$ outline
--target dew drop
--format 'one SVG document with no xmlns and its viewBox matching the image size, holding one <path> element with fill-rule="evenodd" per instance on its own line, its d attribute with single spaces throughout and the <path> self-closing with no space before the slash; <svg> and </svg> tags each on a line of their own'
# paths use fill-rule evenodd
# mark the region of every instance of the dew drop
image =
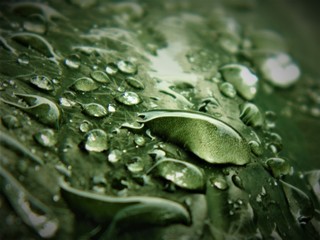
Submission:
<svg viewBox="0 0 320 240">
<path fill-rule="evenodd" d="M 65 59 L 65 61 L 64 62 L 66 66 L 72 69 L 78 69 L 80 67 L 81 63 L 80 57 L 78 55 L 74 54 L 73 54 L 69 56 Z"/>
<path fill-rule="evenodd" d="M 265 126 L 267 129 L 271 129 L 275 127 L 276 124 L 275 123 L 277 116 L 275 112 L 271 111 L 266 111 L 265 114 Z"/>
<path fill-rule="evenodd" d="M 144 146 L 146 141 L 145 141 L 144 137 L 136 134 L 134 137 L 134 141 L 137 146 Z"/>
<path fill-rule="evenodd" d="M 20 65 L 28 65 L 30 61 L 30 57 L 25 53 L 23 53 L 19 55 L 17 61 Z"/>
<path fill-rule="evenodd" d="M 100 129 L 94 129 L 90 131 L 85 135 L 85 137 L 84 146 L 87 151 L 94 152 L 100 152 L 104 151 L 108 149 L 108 136 L 106 132 Z"/>
<path fill-rule="evenodd" d="M 116 100 L 121 103 L 128 106 L 135 105 L 139 104 L 142 101 L 138 94 L 134 92 L 130 92 L 129 91 L 122 93 L 116 97 Z"/>
<path fill-rule="evenodd" d="M 78 79 L 77 79 L 74 84 L 73 86 L 75 90 L 86 92 L 88 91 L 92 91 L 98 88 L 99 86 L 90 78 L 86 77 L 82 77 Z"/>
<path fill-rule="evenodd" d="M 113 104 L 108 104 L 108 108 L 107 109 L 109 113 L 113 113 L 116 112 L 116 106 Z"/>
<path fill-rule="evenodd" d="M 117 65 L 118 69 L 122 72 L 128 74 L 135 74 L 137 71 L 137 66 L 131 62 L 130 61 L 126 61 L 122 60 L 117 63 Z"/>
<path fill-rule="evenodd" d="M 142 162 L 143 161 L 136 161 L 136 162 L 128 164 L 127 166 L 128 170 L 132 173 L 139 173 L 143 171 L 144 170 L 144 166 Z"/>
<path fill-rule="evenodd" d="M 50 91 L 54 90 L 54 86 L 52 81 L 47 77 L 42 75 L 43 76 L 35 75 L 37 76 L 34 76 L 30 79 L 30 83 L 42 90 Z"/>
<path fill-rule="evenodd" d="M 112 152 L 111 150 L 108 156 L 108 161 L 112 163 L 114 163 L 118 162 L 121 158 L 122 153 L 121 151 L 117 149 L 113 149 Z"/>
<path fill-rule="evenodd" d="M 138 90 L 143 90 L 145 87 L 143 83 L 139 80 L 133 77 L 130 76 L 126 78 L 126 82 L 132 87 Z"/>
<path fill-rule="evenodd" d="M 79 128 L 81 132 L 85 133 L 89 131 L 93 125 L 92 124 L 92 123 L 86 120 L 85 120 L 80 124 Z"/>
<path fill-rule="evenodd" d="M 241 178 L 239 176 L 235 174 L 235 175 L 232 176 L 232 181 L 234 184 L 236 186 L 241 189 L 243 189 L 243 184 Z"/>
<path fill-rule="evenodd" d="M 259 109 L 256 105 L 252 103 L 247 102 L 245 103 L 240 105 L 240 118 L 244 124 L 245 124 L 249 126 L 258 127 L 262 126 L 263 122 L 263 118 L 261 113 Z"/>
<path fill-rule="evenodd" d="M 220 84 L 219 88 L 222 94 L 226 96 L 226 97 L 233 98 L 236 96 L 236 91 L 234 87 L 231 83 L 226 82 L 222 82 L 224 83 Z"/>
<path fill-rule="evenodd" d="M 226 190 L 228 187 L 228 185 L 225 179 L 221 177 L 213 177 L 209 179 L 209 181 L 212 187 L 214 187 L 220 190 Z"/>
<path fill-rule="evenodd" d="M 107 115 L 108 113 L 106 109 L 101 105 L 96 103 L 91 103 L 82 105 L 83 106 L 83 110 L 86 115 L 93 117 L 103 117 Z"/>
<path fill-rule="evenodd" d="M 267 165 L 272 174 L 275 178 L 279 178 L 290 173 L 291 167 L 286 160 L 285 160 L 281 158 L 269 158 L 266 162 Z"/>
<path fill-rule="evenodd" d="M 223 78 L 228 82 L 232 84 L 240 95 L 247 100 L 252 100 L 255 96 L 257 92 L 258 82 L 258 77 L 253 73 L 245 66 L 238 64 L 229 64 L 224 66 L 219 70 L 223 73 L 222 74 Z"/>
<path fill-rule="evenodd" d="M 256 141 L 253 140 L 249 142 L 249 147 L 250 145 L 251 152 L 257 156 L 261 156 L 263 153 L 263 149 L 261 145 L 261 144 Z"/>
<path fill-rule="evenodd" d="M 109 77 L 105 72 L 101 71 L 93 71 L 92 73 L 91 71 L 91 76 L 95 81 L 103 83 L 107 83 L 110 82 L 110 78 Z"/>
<path fill-rule="evenodd" d="M 76 105 L 77 103 L 69 99 L 62 97 L 59 99 L 60 106 L 61 105 L 65 107 L 71 107 Z"/>
<path fill-rule="evenodd" d="M 112 76 L 117 74 L 118 72 L 118 70 L 117 65 L 116 65 L 113 63 L 109 63 L 106 67 L 105 71 L 106 71 L 107 74 Z"/>
<path fill-rule="evenodd" d="M 2 122 L 5 127 L 9 129 L 15 129 L 21 127 L 21 125 L 18 119 L 13 115 L 8 114 L 8 115 L 3 116 L 2 118 Z"/>
<path fill-rule="evenodd" d="M 34 135 L 34 138 L 38 144 L 39 143 L 41 146 L 46 147 L 50 147 L 54 146 L 57 142 L 54 131 L 51 129 L 42 129 Z"/>
</svg>

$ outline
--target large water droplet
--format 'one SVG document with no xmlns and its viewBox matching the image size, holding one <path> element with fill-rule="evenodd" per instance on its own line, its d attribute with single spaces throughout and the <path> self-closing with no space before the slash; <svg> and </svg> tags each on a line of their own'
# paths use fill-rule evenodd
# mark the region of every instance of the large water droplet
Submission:
<svg viewBox="0 0 320 240">
<path fill-rule="evenodd" d="M 142 100 L 141 99 L 137 93 L 133 92 L 125 91 L 127 92 L 122 93 L 116 97 L 116 100 L 121 103 L 125 105 L 131 106 L 132 105 L 136 105 L 140 103 L 141 103 Z"/>
<path fill-rule="evenodd" d="M 219 88 L 222 94 L 226 96 L 226 97 L 233 98 L 236 96 L 236 91 L 234 87 L 231 83 L 225 82 L 223 82 L 223 83 L 219 85 Z"/>
<path fill-rule="evenodd" d="M 33 76 L 30 80 L 30 84 L 31 83 L 35 86 L 42 90 L 50 91 L 54 90 L 54 86 L 52 81 L 47 77 L 46 76 L 42 76 L 36 75 L 37 76 Z"/>
<path fill-rule="evenodd" d="M 94 71 L 92 72 L 91 73 L 91 77 L 98 82 L 105 83 L 106 83 L 110 82 L 110 78 L 109 77 L 105 72 L 101 71 Z"/>
<path fill-rule="evenodd" d="M 54 131 L 51 129 L 42 129 L 34 135 L 34 138 L 41 146 L 46 147 L 50 147 L 54 146 L 57 142 Z"/>
<path fill-rule="evenodd" d="M 103 117 L 107 115 L 108 113 L 106 109 L 101 105 L 96 103 L 88 103 L 90 104 L 84 104 L 83 106 L 82 104 L 84 113 L 88 115 L 88 116 L 97 117 Z"/>
<path fill-rule="evenodd" d="M 141 81 L 136 78 L 130 76 L 126 78 L 126 82 L 132 87 L 139 90 L 143 90 L 144 89 L 144 85 Z"/>
<path fill-rule="evenodd" d="M 153 168 L 156 167 L 159 175 L 164 178 L 172 182 L 179 187 L 191 190 L 203 190 L 205 184 L 204 177 L 202 170 L 194 165 L 190 163 L 174 159 L 169 158 L 165 158 L 158 161 Z"/>
<path fill-rule="evenodd" d="M 80 77 L 82 78 L 77 79 L 74 84 L 73 86 L 75 90 L 86 92 L 88 91 L 92 91 L 98 88 L 99 86 L 97 83 L 90 78 L 86 77 Z"/>
<path fill-rule="evenodd" d="M 13 115 L 8 114 L 8 115 L 3 116 L 2 118 L 2 122 L 5 127 L 9 129 L 15 129 L 21 127 L 21 124 L 17 118 Z"/>
<path fill-rule="evenodd" d="M 289 204 L 291 213 L 300 224 L 305 224 L 312 219 L 312 218 L 314 214 L 314 207 L 312 202 L 308 195 L 299 189 L 281 180 L 282 185 L 288 202 Z"/>
<path fill-rule="evenodd" d="M 100 129 L 94 129 L 90 131 L 85 135 L 85 137 L 84 146 L 87 151 L 97 152 L 101 152 L 107 150 L 108 148 L 108 136 L 106 132 Z"/>
<path fill-rule="evenodd" d="M 131 62 L 130 61 L 126 61 L 122 60 L 117 63 L 117 65 L 118 69 L 122 72 L 128 74 L 135 74 L 137 71 L 137 66 Z"/>
<path fill-rule="evenodd" d="M 299 79 L 300 75 L 300 70 L 298 66 L 294 63 L 290 56 L 284 53 L 276 53 L 278 54 L 274 54 L 269 57 L 265 58 L 260 64 L 260 70 L 262 73 L 265 79 L 267 80 L 275 86 L 285 88 L 290 86 L 296 82 Z"/>
<path fill-rule="evenodd" d="M 166 140 L 171 141 L 180 145 L 191 151 L 202 159 L 210 163 L 231 163 L 239 165 L 245 164 L 250 161 L 250 148 L 245 139 L 233 128 L 220 120 L 213 118 L 205 114 L 200 114 L 199 112 L 167 110 L 156 110 L 145 112 L 140 114 L 140 116 L 144 116 L 144 119 L 138 121 L 143 123 L 146 127 L 151 129 L 151 132 L 158 135 Z"/>
<path fill-rule="evenodd" d="M 263 122 L 263 118 L 261 113 L 257 106 L 256 105 L 252 103 L 247 102 L 245 103 L 240 105 L 240 118 L 244 124 L 248 125 L 249 126 L 257 127 L 262 126 Z"/>
<path fill-rule="evenodd" d="M 81 63 L 80 57 L 78 55 L 74 54 L 73 54 L 69 56 L 65 59 L 65 61 L 64 62 L 66 66 L 72 69 L 78 69 L 80 67 Z"/>
<path fill-rule="evenodd" d="M 230 64 L 223 66 L 220 70 L 225 80 L 233 84 L 236 89 L 242 97 L 243 97 L 247 100 L 252 100 L 255 96 L 257 92 L 258 83 L 258 79 L 256 75 L 251 72 L 247 67 L 239 64 Z"/>
<path fill-rule="evenodd" d="M 281 158 L 269 158 L 266 162 L 266 163 L 272 174 L 275 178 L 279 178 L 290 173 L 291 167 L 287 161 Z"/>
</svg>

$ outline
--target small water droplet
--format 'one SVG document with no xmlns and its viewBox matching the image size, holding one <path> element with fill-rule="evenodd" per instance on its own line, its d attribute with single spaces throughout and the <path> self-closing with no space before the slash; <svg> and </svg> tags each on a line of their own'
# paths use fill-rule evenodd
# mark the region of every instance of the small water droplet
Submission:
<svg viewBox="0 0 320 240">
<path fill-rule="evenodd" d="M 255 96 L 257 92 L 258 83 L 258 79 L 256 75 L 249 70 L 246 66 L 238 64 L 230 64 L 223 66 L 220 70 L 222 73 L 223 77 L 225 80 L 233 85 L 242 97 L 243 97 L 247 100 L 252 100 Z"/>
<path fill-rule="evenodd" d="M 132 105 L 136 105 L 140 103 L 142 101 L 138 94 L 134 92 L 131 92 L 127 91 L 117 96 L 116 99 L 119 102 L 125 105 L 131 106 Z"/>
<path fill-rule="evenodd" d="M 79 128 L 81 132 L 85 133 L 89 131 L 93 125 L 92 123 L 86 120 L 85 120 L 80 124 Z"/>
<path fill-rule="evenodd" d="M 117 149 L 113 149 L 112 152 L 111 150 L 108 156 L 108 161 L 112 163 L 114 163 L 118 162 L 121 158 L 122 153 L 121 151 Z"/>
<path fill-rule="evenodd" d="M 219 85 L 219 88 L 222 94 L 226 96 L 226 97 L 233 98 L 236 96 L 236 91 L 234 87 L 231 83 L 227 82 L 223 82 L 223 83 Z"/>
<path fill-rule="evenodd" d="M 249 142 L 249 145 L 252 152 L 253 153 L 257 156 L 261 156 L 263 153 L 263 149 L 260 143 L 256 141 L 253 140 Z"/>
<path fill-rule="evenodd" d="M 267 167 L 268 167 L 272 174 L 275 178 L 279 178 L 290 173 L 291 167 L 286 160 L 285 160 L 281 158 L 269 158 L 266 162 Z"/>
<path fill-rule="evenodd" d="M 42 90 L 50 91 L 54 90 L 54 86 L 52 81 L 47 77 L 46 76 L 42 76 L 36 75 L 37 76 L 33 76 L 30 80 L 30 84 L 31 83 L 35 86 Z"/>
<path fill-rule="evenodd" d="M 271 129 L 275 127 L 276 124 L 275 123 L 277 116 L 275 112 L 271 111 L 266 111 L 265 114 L 265 126 L 267 129 Z"/>
<path fill-rule="evenodd" d="M 65 61 L 64 62 L 66 66 L 72 69 L 78 69 L 80 67 L 81 63 L 80 57 L 78 55 L 74 54 L 73 54 L 69 56 L 65 59 Z"/>
<path fill-rule="evenodd" d="M 46 147 L 50 147 L 54 146 L 57 142 L 54 131 L 51 129 L 42 129 L 34 135 L 34 138 L 41 146 Z"/>
<path fill-rule="evenodd" d="M 213 177 L 209 179 L 209 181 L 211 185 L 212 186 L 220 190 L 226 190 L 228 187 L 228 185 L 225 179 L 221 177 Z"/>
<path fill-rule="evenodd" d="M 60 106 L 61 105 L 65 107 L 71 107 L 76 105 L 77 103 L 69 99 L 62 97 L 59 99 Z"/>
<path fill-rule="evenodd" d="M 27 20 L 23 22 L 23 28 L 28 31 L 31 32 L 40 34 L 44 34 L 46 32 L 47 28 L 46 22 L 43 16 L 39 14 L 33 14 L 29 16 Z"/>
<path fill-rule="evenodd" d="M 83 106 L 83 110 L 86 115 L 93 117 L 103 117 L 107 115 L 108 113 L 106 109 L 101 105 L 96 103 L 91 103 L 82 105 Z"/>
<path fill-rule="evenodd" d="M 108 104 L 108 109 L 107 109 L 109 113 L 113 113 L 116 112 L 116 106 L 113 104 Z"/>
<path fill-rule="evenodd" d="M 137 66 L 131 62 L 130 61 L 126 61 L 122 60 L 117 63 L 117 65 L 118 69 L 122 72 L 128 74 L 135 74 L 137 71 Z"/>
<path fill-rule="evenodd" d="M 27 55 L 29 54 L 23 53 L 19 55 L 17 61 L 20 65 L 28 65 L 30 61 L 30 57 Z"/>
<path fill-rule="evenodd" d="M 133 77 L 130 76 L 126 78 L 126 82 L 132 87 L 139 90 L 143 90 L 145 88 L 143 83 L 139 80 Z"/>
<path fill-rule="evenodd" d="M 110 78 L 109 77 L 105 72 L 101 71 L 93 71 L 92 73 L 91 71 L 91 76 L 95 81 L 103 83 L 107 83 L 110 82 Z"/>
<path fill-rule="evenodd" d="M 232 181 L 235 185 L 236 186 L 241 189 L 243 189 L 243 184 L 241 178 L 237 175 L 236 174 L 232 176 Z"/>
<path fill-rule="evenodd" d="M 260 70 L 265 79 L 269 81 L 273 85 L 277 87 L 285 88 L 290 86 L 294 84 L 299 79 L 300 75 L 300 70 L 298 66 L 294 63 L 290 56 L 285 53 L 277 53 L 265 58 L 260 64 Z"/>
<path fill-rule="evenodd" d="M 8 114 L 8 115 L 3 116 L 2 118 L 2 122 L 5 127 L 9 129 L 15 129 L 21 127 L 21 125 L 18 119 L 13 115 Z"/>
<path fill-rule="evenodd" d="M 139 173 L 143 171 L 144 170 L 144 166 L 142 162 L 143 161 L 136 161 L 138 162 L 131 163 L 127 165 L 128 170 L 132 173 Z"/>
<path fill-rule="evenodd" d="M 78 79 L 77 79 L 74 84 L 73 86 L 75 90 L 86 92 L 88 91 L 92 91 L 98 88 L 99 87 L 93 80 L 93 79 L 86 77 L 82 77 Z"/>
<path fill-rule="evenodd" d="M 144 146 L 146 141 L 145 141 L 144 137 L 136 134 L 134 137 L 134 141 L 136 144 L 136 145 L 140 146 Z"/>
<path fill-rule="evenodd" d="M 101 152 L 107 150 L 108 148 L 108 136 L 106 132 L 100 129 L 94 129 L 90 131 L 85 135 L 85 137 L 84 146 L 87 151 L 97 152 Z"/>
<path fill-rule="evenodd" d="M 245 103 L 240 105 L 240 118 L 244 124 L 248 125 L 249 126 L 257 127 L 262 126 L 263 122 L 263 118 L 261 113 L 259 109 L 256 105 L 252 103 L 247 102 Z"/>
<path fill-rule="evenodd" d="M 112 76 L 117 74 L 118 72 L 118 70 L 117 65 L 116 65 L 113 63 L 108 63 L 108 65 L 107 65 L 105 70 L 107 74 Z"/>
</svg>

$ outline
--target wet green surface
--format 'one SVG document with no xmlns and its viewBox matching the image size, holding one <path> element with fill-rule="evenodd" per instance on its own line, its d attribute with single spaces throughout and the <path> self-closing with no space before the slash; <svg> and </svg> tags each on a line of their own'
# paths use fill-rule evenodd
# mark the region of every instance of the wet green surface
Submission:
<svg viewBox="0 0 320 240">
<path fill-rule="evenodd" d="M 1 2 L 0 7 L 0 144 L 0 188 L 0 239 L 146 239 L 243 239 L 319 239 L 320 233 L 319 171 L 320 86 L 317 62 L 319 50 L 315 47 L 320 36 L 316 31 L 312 12 L 305 14 L 306 8 L 295 1 L 290 9 L 285 4 L 272 1 L 154 1 L 127 2 L 88 0 L 69 0 L 44 3 L 24 2 Z"/>
</svg>

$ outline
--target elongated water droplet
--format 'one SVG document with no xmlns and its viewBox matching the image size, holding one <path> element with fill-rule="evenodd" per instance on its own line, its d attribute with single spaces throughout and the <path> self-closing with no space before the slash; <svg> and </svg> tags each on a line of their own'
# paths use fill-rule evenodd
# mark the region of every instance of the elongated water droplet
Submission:
<svg viewBox="0 0 320 240">
<path fill-rule="evenodd" d="M 205 184 L 204 177 L 202 170 L 190 163 L 174 159 L 169 158 L 165 158 L 158 161 L 155 165 L 159 175 L 164 178 L 172 182 L 179 187 L 191 190 L 203 190 Z"/>
<path fill-rule="evenodd" d="M 233 84 L 239 94 L 247 100 L 252 100 L 255 96 L 257 92 L 258 83 L 258 79 L 256 75 L 251 72 L 247 67 L 239 64 L 230 64 L 223 66 L 220 70 L 225 80 Z"/>
<path fill-rule="evenodd" d="M 231 83 L 226 82 L 222 82 L 224 83 L 220 84 L 219 88 L 222 94 L 226 96 L 226 97 L 233 98 L 236 96 L 236 91 L 234 87 Z"/>
<path fill-rule="evenodd" d="M 106 109 L 101 105 L 96 103 L 88 103 L 90 104 L 85 104 L 83 105 L 83 109 L 84 113 L 88 115 L 88 116 L 95 117 L 103 117 L 107 115 L 108 113 Z"/>
<path fill-rule="evenodd" d="M 257 106 L 256 105 L 252 103 L 247 102 L 245 103 L 240 105 L 240 118 L 242 121 L 244 123 L 249 126 L 257 127 L 262 126 L 263 122 L 263 118 L 261 113 Z"/>
<path fill-rule="evenodd" d="M 142 101 L 138 94 L 134 92 L 127 92 L 129 91 L 122 93 L 116 97 L 116 100 L 121 103 L 125 105 L 131 106 L 132 105 L 136 105 L 140 103 Z"/>
<path fill-rule="evenodd" d="M 42 90 L 50 91 L 54 90 L 54 86 L 52 81 L 47 77 L 46 76 L 42 76 L 36 75 L 30 79 L 30 83 L 31 83 L 35 86 Z"/>
<path fill-rule="evenodd" d="M 46 147 L 50 147 L 54 146 L 57 142 L 54 131 L 50 129 L 42 129 L 34 135 L 34 138 L 41 146 Z"/>
<path fill-rule="evenodd" d="M 122 60 L 117 63 L 117 65 L 118 69 L 122 72 L 128 74 L 135 74 L 137 71 L 137 66 L 131 62 L 130 61 L 126 61 Z"/>
<path fill-rule="evenodd" d="M 74 54 L 73 54 L 69 56 L 65 59 L 65 61 L 64 62 L 66 66 L 72 69 L 78 69 L 80 67 L 81 63 L 80 57 L 78 55 Z"/>
<path fill-rule="evenodd" d="M 88 91 L 92 91 L 98 88 L 99 86 L 97 83 L 90 78 L 86 77 L 80 77 L 82 78 L 77 79 L 74 84 L 73 86 L 75 90 L 86 92 Z"/>
<path fill-rule="evenodd" d="M 151 132 L 169 141 L 179 144 L 192 152 L 202 159 L 210 163 L 231 163 L 240 165 L 248 163 L 250 160 L 250 150 L 249 146 L 243 137 L 234 129 L 232 127 L 221 121 L 204 114 L 200 114 L 199 112 L 167 110 L 155 110 L 146 112 L 139 114 L 145 118 L 138 121 L 143 123 L 146 127 L 151 129 Z"/>
<path fill-rule="evenodd" d="M 132 87 L 139 90 L 143 90 L 145 87 L 143 83 L 139 80 L 136 78 L 130 76 L 126 78 L 126 82 Z"/>
<path fill-rule="evenodd" d="M 92 73 L 91 71 L 91 76 L 95 81 L 103 83 L 107 83 L 110 82 L 110 78 L 109 77 L 105 72 L 101 71 L 93 71 Z"/>
<path fill-rule="evenodd" d="M 285 160 L 281 158 L 269 158 L 266 162 L 266 163 L 272 174 L 275 178 L 279 178 L 290 173 L 291 167 L 286 160 Z"/>
<path fill-rule="evenodd" d="M 101 152 L 107 150 L 108 148 L 108 136 L 106 132 L 100 129 L 94 129 L 90 131 L 85 135 L 85 137 L 84 146 L 87 151 L 97 152 Z"/>
</svg>

